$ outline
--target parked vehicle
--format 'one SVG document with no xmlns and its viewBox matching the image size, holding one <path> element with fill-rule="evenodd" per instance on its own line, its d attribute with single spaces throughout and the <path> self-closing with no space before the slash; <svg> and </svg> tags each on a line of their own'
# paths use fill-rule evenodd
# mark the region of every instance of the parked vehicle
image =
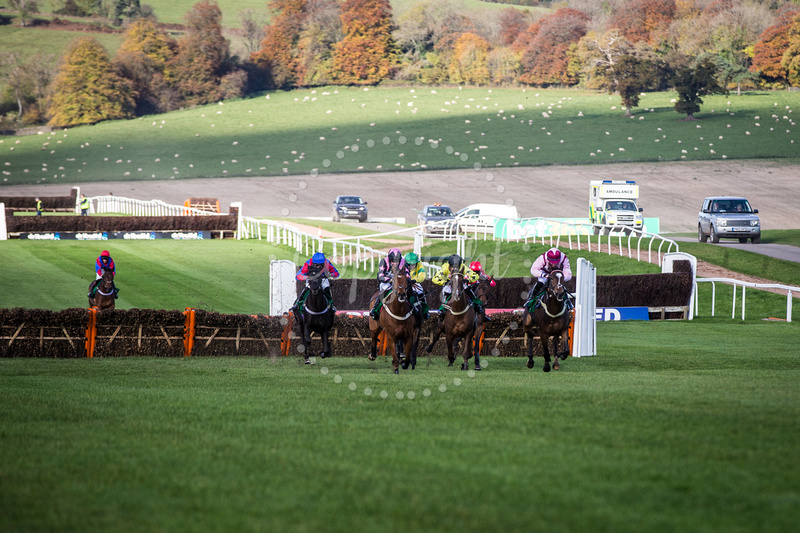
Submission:
<svg viewBox="0 0 800 533">
<path fill-rule="evenodd" d="M 499 219 L 515 219 L 519 218 L 518 212 L 516 206 L 511 206 L 504 204 L 499 204 L 480 203 L 470 205 L 456 212 L 453 220 L 451 224 L 457 225 L 459 231 L 467 232 L 482 231 L 493 231 L 496 223 Z"/>
<path fill-rule="evenodd" d="M 738 239 L 740 243 L 746 243 L 749 238 L 754 245 L 761 242 L 761 227 L 757 209 L 753 209 L 747 199 L 743 197 L 727 196 L 713 196 L 705 198 L 698 216 L 698 242 L 706 242 L 710 239 L 712 243 L 718 243 L 720 238 L 733 238 Z"/>
<path fill-rule="evenodd" d="M 422 211 L 418 213 L 417 220 L 418 225 L 426 226 L 425 231 L 428 233 L 442 233 L 445 229 L 447 221 L 453 220 L 455 215 L 450 207 L 439 203 L 424 206 Z"/>
<path fill-rule="evenodd" d="M 643 217 L 640 213 L 644 210 L 636 205 L 639 195 L 639 187 L 634 181 L 612 180 L 591 180 L 590 185 L 589 201 L 590 213 L 590 222 L 597 225 L 608 226 L 621 226 L 626 233 L 631 233 L 630 229 L 643 230 Z M 595 236 L 601 232 L 601 227 L 595 226 L 594 230 Z M 610 231 L 611 227 L 605 230 Z"/>
<path fill-rule="evenodd" d="M 337 222 L 341 219 L 356 219 L 360 222 L 366 222 L 368 215 L 367 202 L 362 199 L 362 197 L 353 195 L 339 195 L 335 200 L 332 207 L 332 221 Z"/>
</svg>

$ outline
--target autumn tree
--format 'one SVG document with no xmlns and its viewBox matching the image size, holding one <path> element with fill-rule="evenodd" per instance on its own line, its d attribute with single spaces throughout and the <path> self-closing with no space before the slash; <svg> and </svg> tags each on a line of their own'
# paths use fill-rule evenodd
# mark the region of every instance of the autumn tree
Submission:
<svg viewBox="0 0 800 533">
<path fill-rule="evenodd" d="M 177 91 L 171 86 L 169 81 L 173 76 L 170 65 L 177 52 L 178 44 L 170 35 L 158 28 L 151 19 L 137 19 L 128 28 L 114 62 L 120 74 L 132 82 L 136 95 L 136 114 L 139 115 L 169 111 L 179 105 Z"/>
<path fill-rule="evenodd" d="M 608 88 L 610 93 L 619 92 L 622 104 L 626 109 L 625 116 L 632 116 L 632 107 L 638 107 L 641 93 L 648 88 L 652 81 L 652 68 L 649 61 L 641 60 L 634 56 L 626 54 L 616 59 L 614 63 L 610 68 L 610 75 L 611 83 Z"/>
<path fill-rule="evenodd" d="M 344 39 L 335 45 L 333 60 L 333 77 L 338 83 L 349 84 L 374 84 L 389 77 L 396 63 L 396 48 L 392 36 L 393 25 L 391 5 L 388 0 L 345 0 L 341 7 L 341 16 Z"/>
<path fill-rule="evenodd" d="M 790 84 L 796 87 L 800 86 L 800 15 L 795 17 L 787 33 L 788 41 L 788 46 L 782 57 L 782 65 L 787 74 L 787 78 Z"/>
<path fill-rule="evenodd" d="M 340 7 L 337 0 L 309 0 L 307 4 L 306 13 L 297 42 L 297 69 L 298 83 L 304 86 L 328 84 L 332 82 L 333 60 L 333 51 L 335 44 L 343 39 L 343 32 Z"/>
<path fill-rule="evenodd" d="M 674 19 L 676 11 L 676 0 L 628 0 L 615 11 L 609 22 L 609 27 L 618 29 L 626 39 L 633 43 L 645 41 L 653 45 L 667 30 L 669 25 Z"/>
<path fill-rule="evenodd" d="M 251 55 L 250 59 L 254 64 L 265 72 L 268 79 L 268 86 L 278 88 L 289 88 L 297 85 L 299 81 L 298 69 L 297 46 L 304 21 L 307 15 L 306 8 L 307 0 L 269 0 L 268 5 L 273 14 L 270 25 L 264 30 L 266 34 L 259 50 Z"/>
<path fill-rule="evenodd" d="M 50 55 L 37 54 L 24 60 L 19 52 L 0 53 L 0 79 L 10 90 L 17 106 L 17 116 L 23 124 L 34 124 L 42 121 L 46 112 L 46 101 L 47 89 L 54 75 L 54 58 Z"/>
<path fill-rule="evenodd" d="M 789 33 L 794 19 L 798 12 L 798 6 L 784 6 L 778 13 L 775 23 L 766 29 L 759 37 L 758 41 L 753 48 L 753 56 L 751 70 L 758 73 L 767 83 L 783 83 L 787 81 L 787 72 L 783 64 L 783 57 L 790 45 L 790 38 Z"/>
<path fill-rule="evenodd" d="M 588 18 L 583 12 L 568 8 L 561 8 L 531 26 L 526 31 L 527 36 L 520 36 L 526 43 L 522 54 L 521 65 L 523 72 L 519 80 L 525 84 L 544 86 L 553 85 L 571 85 L 577 83 L 577 77 L 568 69 L 570 60 L 569 53 L 571 46 L 576 43 L 586 34 Z"/>
<path fill-rule="evenodd" d="M 686 120 L 695 120 L 694 115 L 700 110 L 700 106 L 703 102 L 702 97 L 714 94 L 726 94 L 726 90 L 718 83 L 716 65 L 709 59 L 705 59 L 694 64 L 681 68 L 676 74 L 674 80 L 674 88 L 678 94 L 678 98 L 674 106 L 675 111 L 687 115 Z"/>
<path fill-rule="evenodd" d="M 488 57 L 489 45 L 483 38 L 471 33 L 465 33 L 455 42 L 453 58 L 449 66 L 449 73 L 450 81 L 457 83 L 465 83 L 478 85 L 489 83 Z"/>
<path fill-rule="evenodd" d="M 185 37 L 178 41 L 178 51 L 168 66 L 171 73 L 171 80 L 185 103 L 189 105 L 199 105 L 222 99 L 241 96 L 246 86 L 246 74 L 242 71 L 234 68 L 234 62 L 229 53 L 229 44 L 222 34 L 222 13 L 216 2 L 203 0 L 193 6 L 185 18 L 187 31 Z"/>
<path fill-rule="evenodd" d="M 81 37 L 72 43 L 63 56 L 62 61 L 52 85 L 52 95 L 48 110 L 50 117 L 50 126 L 63 127 L 97 123 L 104 120 L 132 118 L 134 110 L 134 96 L 131 83 L 116 73 L 106 50 L 98 41 L 91 37 Z"/>
</svg>

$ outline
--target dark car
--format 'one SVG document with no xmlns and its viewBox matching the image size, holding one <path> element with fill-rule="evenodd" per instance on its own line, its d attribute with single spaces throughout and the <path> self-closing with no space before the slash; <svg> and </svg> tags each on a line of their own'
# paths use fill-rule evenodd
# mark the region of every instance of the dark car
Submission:
<svg viewBox="0 0 800 533">
<path fill-rule="evenodd" d="M 705 242 L 710 239 L 712 243 L 718 243 L 720 238 L 731 238 L 738 239 L 740 243 L 746 243 L 748 238 L 755 244 L 761 241 L 761 228 L 757 209 L 753 209 L 746 198 L 730 196 L 716 196 L 705 198 L 698 216 L 698 242 Z"/>
<path fill-rule="evenodd" d="M 360 196 L 348 195 L 342 195 L 337 197 L 332 206 L 332 219 L 335 223 L 342 219 L 356 219 L 360 222 L 365 222 L 368 217 L 367 202 L 363 200 Z"/>
<path fill-rule="evenodd" d="M 437 203 L 430 205 L 426 205 L 420 213 L 418 213 L 417 220 L 418 225 L 428 225 L 425 229 L 426 233 L 443 232 L 448 225 L 448 221 L 454 220 L 455 214 L 449 206 Z"/>
</svg>

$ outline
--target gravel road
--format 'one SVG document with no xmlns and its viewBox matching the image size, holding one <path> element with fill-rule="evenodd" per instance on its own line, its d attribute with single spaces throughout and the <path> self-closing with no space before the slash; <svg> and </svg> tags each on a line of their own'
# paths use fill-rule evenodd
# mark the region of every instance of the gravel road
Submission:
<svg viewBox="0 0 800 533">
<path fill-rule="evenodd" d="M 409 222 L 415 222 L 416 210 L 429 203 L 440 202 L 457 209 L 473 203 L 514 203 L 522 217 L 585 217 L 588 213 L 589 179 L 614 179 L 635 180 L 640 186 L 640 202 L 645 216 L 660 218 L 660 232 L 695 232 L 696 218 L 703 197 L 716 194 L 745 195 L 759 212 L 764 229 L 799 229 L 800 223 L 800 162 L 744 161 L 637 163 L 584 166 L 558 166 L 527 168 L 372 173 L 254 178 L 193 179 L 150 182 L 113 182 L 77 184 L 87 196 L 113 194 L 142 200 L 159 199 L 168 203 L 181 204 L 189 197 L 216 197 L 224 207 L 233 202 L 243 202 L 243 214 L 253 216 L 326 217 L 330 215 L 331 203 L 337 194 L 360 194 L 367 200 L 371 217 L 404 217 Z M 70 185 L 49 184 L 24 186 L 1 186 L 0 194 L 12 195 L 19 194 L 58 195 L 69 192 Z"/>
</svg>

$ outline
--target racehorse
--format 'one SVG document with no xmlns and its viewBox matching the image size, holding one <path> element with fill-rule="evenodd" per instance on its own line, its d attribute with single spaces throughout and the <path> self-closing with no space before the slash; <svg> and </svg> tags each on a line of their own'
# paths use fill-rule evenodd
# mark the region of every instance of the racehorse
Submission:
<svg viewBox="0 0 800 533">
<path fill-rule="evenodd" d="M 309 291 L 302 308 L 294 308 L 295 323 L 297 331 L 304 348 L 303 353 L 305 360 L 305 364 L 311 364 L 309 348 L 311 343 L 311 333 L 314 332 L 320 335 L 322 342 L 322 350 L 319 355 L 321 359 L 332 356 L 329 340 L 329 333 L 333 325 L 335 312 L 324 293 L 322 286 L 323 275 L 319 274 L 308 276 L 307 283 Z"/>
<path fill-rule="evenodd" d="M 114 275 L 112 271 L 107 269 L 103 269 L 102 274 L 102 279 L 100 280 L 93 297 L 89 297 L 89 307 L 98 307 L 98 310 L 113 309 L 115 308 L 115 294 L 113 281 L 114 279 Z"/>
<path fill-rule="evenodd" d="M 534 326 L 538 329 L 543 349 L 545 361 L 543 371 L 549 373 L 551 358 L 549 347 L 549 339 L 553 337 L 553 350 L 554 358 L 553 369 L 559 370 L 559 360 L 565 360 L 568 354 L 568 329 L 571 315 L 567 303 L 568 296 L 563 283 L 563 275 L 561 271 L 555 270 L 549 274 L 545 292 L 538 300 L 532 315 L 526 308 L 523 314 L 523 330 L 527 338 L 528 346 L 528 357 L 527 368 L 534 368 L 532 338 Z M 561 344 L 562 350 L 558 351 Z"/>
<path fill-rule="evenodd" d="M 413 313 L 413 308 L 409 301 L 410 285 L 405 270 L 401 270 L 394 264 L 391 271 L 393 275 L 391 292 L 384 298 L 379 291 L 371 300 L 370 305 L 372 309 L 377 298 L 383 298 L 378 321 L 370 317 L 369 322 L 372 344 L 368 359 L 373 362 L 377 356 L 377 347 L 379 334 L 384 331 L 393 350 L 393 357 L 392 362 L 394 373 L 399 374 L 399 365 L 405 370 L 409 365 L 414 369 L 416 365 L 416 343 L 419 332 L 416 327 L 416 319 Z"/>
<path fill-rule="evenodd" d="M 461 369 L 468 370 L 469 366 L 468 360 L 475 353 L 475 370 L 481 370 L 475 340 L 475 333 L 478 326 L 478 316 L 464 290 L 463 274 L 459 271 L 452 273 L 449 282 L 451 289 L 451 297 L 445 308 L 444 317 L 439 321 L 440 325 L 430 344 L 426 347 L 426 351 L 430 353 L 441 334 L 445 333 L 448 354 L 449 366 L 452 366 L 455 360 L 454 347 L 458 339 L 463 340 L 464 344 L 462 351 L 463 361 Z"/>
</svg>

